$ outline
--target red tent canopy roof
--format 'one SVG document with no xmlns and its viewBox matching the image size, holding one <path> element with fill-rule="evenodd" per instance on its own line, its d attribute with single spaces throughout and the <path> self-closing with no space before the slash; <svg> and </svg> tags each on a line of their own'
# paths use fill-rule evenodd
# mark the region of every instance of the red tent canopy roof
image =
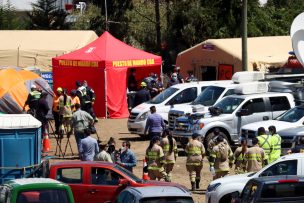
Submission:
<svg viewBox="0 0 304 203">
<path fill-rule="evenodd" d="M 161 65 L 161 57 L 138 49 L 128 45 L 112 36 L 109 32 L 106 31 L 97 39 L 86 46 L 73 52 L 54 58 L 56 60 L 67 60 L 90 61 L 104 61 L 107 67 L 119 67 L 150 66 Z"/>
</svg>

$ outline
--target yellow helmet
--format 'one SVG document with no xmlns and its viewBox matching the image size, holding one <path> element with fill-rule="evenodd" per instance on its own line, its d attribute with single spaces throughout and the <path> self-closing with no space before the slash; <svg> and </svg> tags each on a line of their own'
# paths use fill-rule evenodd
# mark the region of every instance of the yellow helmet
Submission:
<svg viewBox="0 0 304 203">
<path fill-rule="evenodd" d="M 148 86 L 147 85 L 145 82 L 141 82 L 141 86 L 144 87 Z"/>
<path fill-rule="evenodd" d="M 63 89 L 60 87 L 58 87 L 57 90 L 57 92 L 61 93 L 62 91 L 63 93 Z"/>
</svg>

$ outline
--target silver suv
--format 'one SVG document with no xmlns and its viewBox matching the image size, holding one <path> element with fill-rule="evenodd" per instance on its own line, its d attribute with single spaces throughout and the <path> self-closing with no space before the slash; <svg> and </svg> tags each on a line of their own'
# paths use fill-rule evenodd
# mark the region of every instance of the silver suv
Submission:
<svg viewBox="0 0 304 203">
<path fill-rule="evenodd" d="M 120 193 L 115 201 L 115 203 L 123 203 L 127 202 L 138 203 L 146 203 L 150 202 L 157 203 L 181 202 L 182 203 L 194 203 L 194 202 L 191 196 L 191 193 L 180 187 L 170 186 L 149 186 L 145 187 L 129 187 L 125 189 Z"/>
<path fill-rule="evenodd" d="M 176 119 L 173 135 L 182 145 L 187 142 L 189 137 L 195 132 L 200 134 L 206 144 L 214 137 L 213 132 L 215 128 L 219 128 L 225 135 L 227 140 L 229 140 L 231 144 L 238 144 L 240 135 L 240 130 L 243 125 L 259 121 L 272 119 L 285 112 L 286 108 L 291 108 L 295 106 L 294 97 L 289 93 L 280 93 L 268 92 L 266 93 L 243 95 L 231 95 L 224 98 L 213 106 L 209 108 L 211 110 L 207 113 L 201 114 L 193 114 L 188 117 L 180 117 Z M 279 100 L 285 103 L 282 108 L 274 108 L 273 100 Z"/>
</svg>

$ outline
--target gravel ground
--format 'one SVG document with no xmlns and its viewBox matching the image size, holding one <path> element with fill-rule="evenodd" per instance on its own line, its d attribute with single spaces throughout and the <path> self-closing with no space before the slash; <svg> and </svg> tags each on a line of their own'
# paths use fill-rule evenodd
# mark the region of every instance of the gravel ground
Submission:
<svg viewBox="0 0 304 203">
<path fill-rule="evenodd" d="M 148 147 L 149 141 L 141 139 L 138 135 L 130 134 L 128 133 L 127 124 L 127 119 L 100 119 L 96 126 L 97 131 L 99 136 L 101 140 L 107 140 L 111 137 L 115 138 L 117 145 L 117 147 L 121 147 L 121 143 L 125 140 L 129 140 L 131 143 L 131 148 L 136 155 L 138 162 L 137 166 L 135 168 L 134 172 L 138 177 L 142 177 L 142 166 L 146 148 Z M 176 163 L 174 168 L 173 173 L 172 181 L 183 185 L 189 188 L 191 188 L 188 174 L 186 170 L 185 164 L 186 158 L 185 156 L 179 156 Z M 205 192 L 208 185 L 212 179 L 212 177 L 209 171 L 209 165 L 205 157 L 205 162 L 201 176 L 202 178 L 200 186 L 200 190 L 196 191 L 192 193 L 195 202 L 205 202 Z M 67 145 L 66 159 L 55 159 L 54 161 L 58 161 L 69 160 L 68 157 L 72 155 L 71 152 L 70 145 Z M 75 140 L 73 136 L 70 139 L 71 147 L 75 155 L 77 151 Z M 56 146 L 56 140 L 51 134 L 51 145 L 53 152 L 52 156 L 55 154 Z M 68 139 L 64 138 L 61 144 L 63 150 L 65 149 L 67 140 Z M 57 153 L 58 155 L 58 148 Z"/>
</svg>

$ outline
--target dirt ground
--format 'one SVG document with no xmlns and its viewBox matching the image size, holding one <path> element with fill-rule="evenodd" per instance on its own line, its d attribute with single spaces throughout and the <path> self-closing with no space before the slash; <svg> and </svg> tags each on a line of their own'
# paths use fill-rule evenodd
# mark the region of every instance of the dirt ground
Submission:
<svg viewBox="0 0 304 203">
<path fill-rule="evenodd" d="M 121 143 L 125 140 L 129 140 L 131 143 L 131 148 L 136 155 L 138 162 L 137 166 L 135 168 L 134 172 L 138 177 L 142 177 L 142 172 L 143 160 L 145 155 L 145 151 L 148 146 L 149 141 L 143 140 L 137 135 L 129 134 L 127 127 L 127 119 L 100 119 L 96 126 L 97 131 L 99 136 L 101 140 L 109 140 L 110 137 L 114 137 L 117 144 L 117 148 L 121 147 Z M 175 165 L 173 172 L 172 182 L 175 182 L 183 185 L 187 187 L 187 188 L 191 188 L 188 174 L 186 170 L 185 164 L 186 158 L 185 156 L 179 156 Z M 208 185 L 212 179 L 212 176 L 209 171 L 209 165 L 205 157 L 205 162 L 201 176 L 202 180 L 201 179 L 200 189 L 192 193 L 195 202 L 205 202 L 205 192 Z M 66 159 L 56 159 L 53 161 L 59 161 L 68 160 L 68 157 L 72 155 L 70 145 L 66 145 L 66 143 L 67 139 L 64 139 L 61 144 L 62 150 L 64 151 L 66 146 Z M 51 140 L 51 146 L 53 151 L 53 155 L 55 155 L 56 149 L 56 139 L 50 134 Z M 77 152 L 76 145 L 73 135 L 70 139 L 71 146 L 74 153 L 76 156 Z M 57 156 L 59 151 L 57 147 Z"/>
</svg>

